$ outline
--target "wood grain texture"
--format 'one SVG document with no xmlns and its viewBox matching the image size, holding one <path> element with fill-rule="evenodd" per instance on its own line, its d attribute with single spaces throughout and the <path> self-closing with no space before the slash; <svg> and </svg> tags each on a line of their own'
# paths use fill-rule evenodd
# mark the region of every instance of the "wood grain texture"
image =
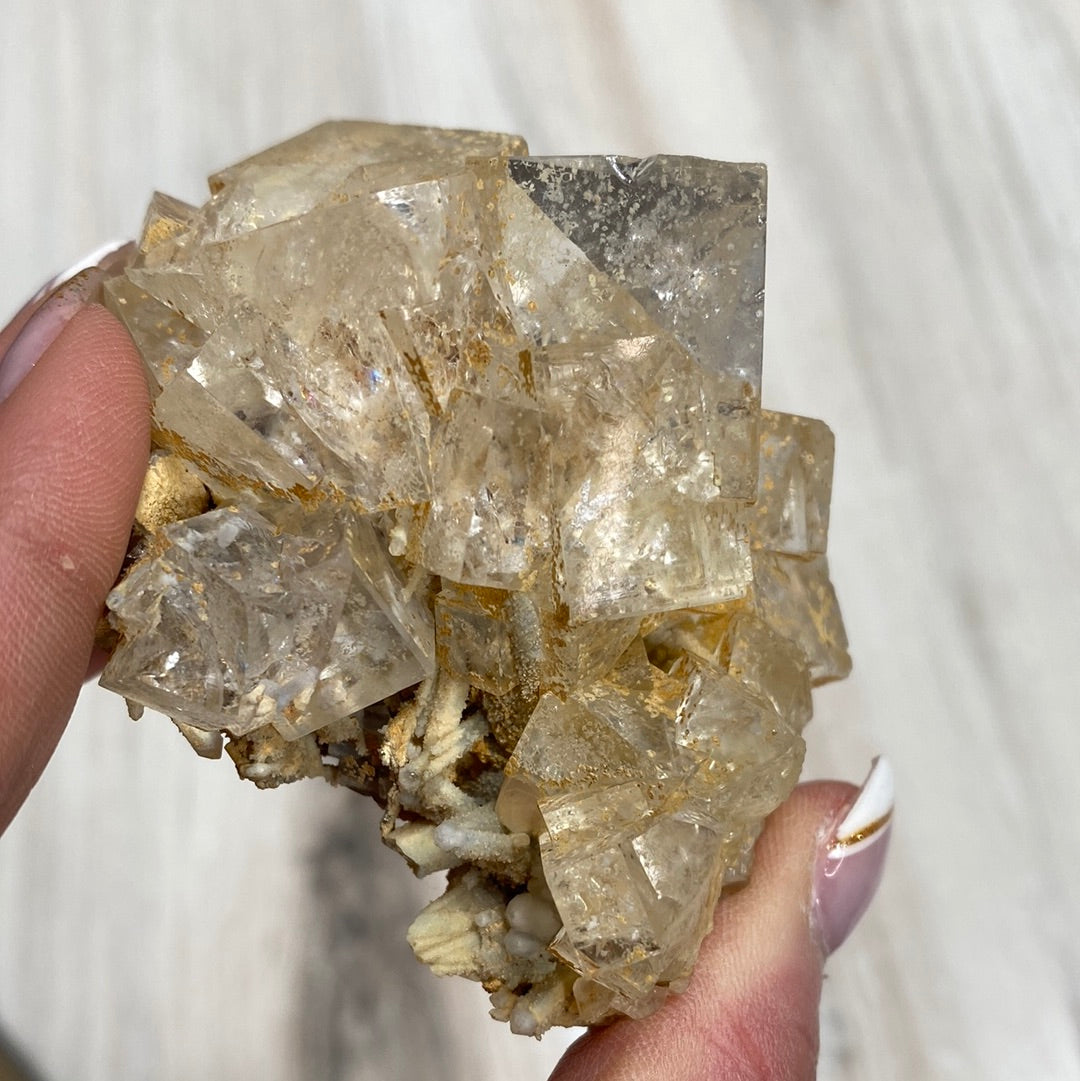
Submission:
<svg viewBox="0 0 1080 1081">
<path fill-rule="evenodd" d="M 893 757 L 901 791 L 891 864 L 878 903 L 828 969 L 821 1077 L 831 1081 L 1080 1079 L 1080 821 L 1075 776 L 1080 757 L 1080 478 L 1075 441 L 1080 408 L 1080 8 L 1066 0 L 735 0 L 471 2 L 335 0 L 304 6 L 284 0 L 161 0 L 157 4 L 5 1 L 0 79 L 1 312 L 12 312 L 40 281 L 102 240 L 133 233 L 153 187 L 194 200 L 208 171 L 331 115 L 521 130 L 536 152 L 667 151 L 770 164 L 765 404 L 828 419 L 838 439 L 830 558 L 857 664 L 850 682 L 820 691 L 810 736 L 812 772 L 858 779 L 879 749 Z M 319 785 L 264 796 L 192 755 L 164 722 L 126 723 L 120 703 L 88 691 L 52 766 L 0 845 L 0 1020 L 51 1078 L 544 1078 L 568 1037 L 531 1043 L 486 1020 L 482 992 L 432 980 L 411 961 L 401 931 L 425 890 L 377 845 L 370 808 Z"/>
</svg>

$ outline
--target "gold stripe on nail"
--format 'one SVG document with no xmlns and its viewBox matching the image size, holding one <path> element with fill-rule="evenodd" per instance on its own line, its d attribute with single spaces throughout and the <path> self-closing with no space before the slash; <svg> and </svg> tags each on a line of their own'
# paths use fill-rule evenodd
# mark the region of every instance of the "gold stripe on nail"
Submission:
<svg viewBox="0 0 1080 1081">
<path fill-rule="evenodd" d="M 832 849 L 843 848 L 849 848 L 866 840 L 882 830 L 891 820 L 893 813 L 891 809 L 888 813 L 860 829 L 842 838 L 838 838 L 832 842 Z"/>
</svg>

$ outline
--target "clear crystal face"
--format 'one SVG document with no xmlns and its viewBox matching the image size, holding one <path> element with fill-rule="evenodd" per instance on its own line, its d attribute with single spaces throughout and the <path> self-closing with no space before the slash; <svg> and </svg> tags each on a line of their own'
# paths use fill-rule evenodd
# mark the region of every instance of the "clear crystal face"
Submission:
<svg viewBox="0 0 1080 1081">
<path fill-rule="evenodd" d="M 134 264 L 106 287 L 107 302 L 139 345 L 154 394 L 155 449 L 124 575 L 108 599 L 113 637 L 103 685 L 169 716 L 201 755 L 230 755 L 242 776 L 264 787 L 316 775 L 374 797 L 385 810 L 382 835 L 418 873 L 448 871 L 447 892 L 418 916 L 409 934 L 416 954 L 436 970 L 484 982 L 494 1015 L 522 1033 L 649 1013 L 686 984 L 721 890 L 746 878 L 762 820 L 792 791 L 801 766 L 812 685 L 847 675 L 851 662 L 825 558 L 834 440 L 823 422 L 760 410 L 766 175 L 763 167 L 670 156 L 533 159 L 518 136 L 335 121 L 214 174 L 204 207 L 154 195 Z"/>
</svg>

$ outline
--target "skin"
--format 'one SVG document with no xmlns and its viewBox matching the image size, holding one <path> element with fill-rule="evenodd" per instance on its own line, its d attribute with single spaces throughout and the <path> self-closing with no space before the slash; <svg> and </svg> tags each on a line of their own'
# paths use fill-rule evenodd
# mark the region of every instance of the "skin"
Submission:
<svg viewBox="0 0 1080 1081">
<path fill-rule="evenodd" d="M 39 776 L 65 727 L 89 664 L 96 620 L 123 558 L 149 449 L 149 402 L 140 359 L 124 330 L 103 308 L 90 305 L 73 318 L 0 409 L 0 595 L 5 598 L 6 619 L 0 623 L 0 649 L 7 662 L 0 671 L 0 829 L 5 828 Z"/>
<path fill-rule="evenodd" d="M 801 1081 L 815 1077 L 818 1046 L 818 1013 L 824 955 L 810 922 L 814 864 L 835 820 L 856 794 L 853 786 L 830 782 L 801 785 L 789 800 L 771 816 L 756 849 L 754 869 L 748 887 L 722 900 L 686 993 L 671 997 L 661 1010 L 645 1020 L 620 1023 L 584 1036 L 570 1049 L 554 1073 L 551 1081 Z"/>
<path fill-rule="evenodd" d="M 122 327 L 101 307 L 87 305 L 68 324 L 0 409 L 0 595 L 5 598 L 6 619 L 0 623 L 0 654 L 8 659 L 0 674 L 0 832 L 6 827 L 42 772 L 63 731 L 91 662 L 94 627 L 124 554 L 149 449 L 149 405 L 139 357 Z M 818 1043 L 818 1011 L 824 956 L 811 924 L 813 871 L 833 827 L 856 794 L 850 784 L 805 784 L 771 817 L 759 843 L 752 882 L 722 903 L 688 990 L 644 1021 L 620 1022 L 580 1038 L 556 1069 L 552 1081 L 807 1079 L 814 1077 Z M 30 313 L 26 308 L 0 334 L 0 357 Z"/>
</svg>

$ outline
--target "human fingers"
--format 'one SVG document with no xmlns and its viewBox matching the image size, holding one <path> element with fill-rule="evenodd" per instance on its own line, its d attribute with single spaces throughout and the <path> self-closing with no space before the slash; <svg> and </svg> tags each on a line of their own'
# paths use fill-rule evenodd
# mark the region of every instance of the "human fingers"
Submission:
<svg viewBox="0 0 1080 1081">
<path fill-rule="evenodd" d="M 70 714 L 90 657 L 96 620 L 122 561 L 148 455 L 150 406 L 140 358 L 122 326 L 99 305 L 81 304 L 65 318 L 39 358 L 21 354 L 22 377 L 0 404 L 0 597 L 4 597 L 5 617 L 0 626 L 0 832 L 4 829 L 43 769 Z M 33 323 L 50 318 L 42 306 L 19 334 L 14 345 L 33 337 Z M 0 377 L 11 361 L 12 348 L 0 363 Z"/>
<path fill-rule="evenodd" d="M 44 284 L 0 332 L 0 403 L 4 400 L 57 336 L 69 319 L 87 302 L 97 298 L 97 291 L 104 279 L 129 261 L 135 247 L 133 242 L 115 242 L 103 246 L 84 257 L 71 267 Z M 41 310 L 40 318 L 30 321 Z"/>
<path fill-rule="evenodd" d="M 661 1010 L 645 1020 L 617 1022 L 608 1028 L 588 1033 L 570 1048 L 552 1076 L 552 1081 L 706 1081 L 802 1081 L 815 1077 L 818 1043 L 818 1012 L 824 959 L 841 943 L 869 903 L 880 878 L 888 843 L 893 780 L 887 763 L 880 759 L 860 794 L 853 786 L 832 782 L 802 785 L 770 819 L 757 845 L 754 867 L 748 887 L 722 901 L 686 993 L 671 997 Z"/>
</svg>

